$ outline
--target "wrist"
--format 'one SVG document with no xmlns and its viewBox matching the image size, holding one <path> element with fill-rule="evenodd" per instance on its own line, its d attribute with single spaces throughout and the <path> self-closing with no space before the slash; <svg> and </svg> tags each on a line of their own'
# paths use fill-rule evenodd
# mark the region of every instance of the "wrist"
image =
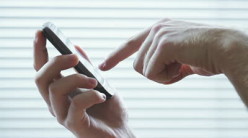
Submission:
<svg viewBox="0 0 248 138">
<path fill-rule="evenodd" d="M 116 136 L 119 138 L 136 138 L 136 137 L 132 131 L 132 129 L 127 125 L 126 125 L 121 128 L 115 130 L 118 135 Z"/>
<path fill-rule="evenodd" d="M 241 32 L 235 31 L 233 31 L 230 35 L 232 36 L 227 37 L 228 41 L 224 47 L 223 55 L 224 55 L 221 60 L 222 70 L 223 72 L 228 78 L 231 81 L 239 95 L 246 105 L 248 108 L 248 36 Z"/>
<path fill-rule="evenodd" d="M 233 68 L 233 71 L 227 72 L 225 74 L 227 77 L 231 82 L 238 93 L 243 102 L 245 103 L 246 107 L 248 107 L 248 74 L 247 76 L 248 72 L 248 67 L 246 66 L 247 67 L 243 67 L 243 69 L 238 69 L 234 70 Z M 248 60 L 248 59 L 246 60 L 247 62 Z"/>
</svg>

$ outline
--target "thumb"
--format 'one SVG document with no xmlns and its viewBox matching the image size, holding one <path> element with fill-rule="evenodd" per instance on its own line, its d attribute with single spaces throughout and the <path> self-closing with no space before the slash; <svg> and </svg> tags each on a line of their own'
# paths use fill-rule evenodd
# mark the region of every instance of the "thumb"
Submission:
<svg viewBox="0 0 248 138">
<path fill-rule="evenodd" d="M 70 107 L 68 112 L 67 119 L 69 121 L 75 126 L 83 125 L 88 124 L 88 121 L 90 121 L 86 112 L 86 110 L 96 104 L 102 103 L 106 100 L 106 96 L 104 94 L 94 90 L 89 90 L 91 91 L 83 92 L 73 97 L 71 101 Z"/>
</svg>

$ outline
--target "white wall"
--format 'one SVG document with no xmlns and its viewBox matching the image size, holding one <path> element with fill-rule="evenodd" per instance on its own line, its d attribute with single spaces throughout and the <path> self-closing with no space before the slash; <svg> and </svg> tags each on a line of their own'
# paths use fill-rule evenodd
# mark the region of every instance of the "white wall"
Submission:
<svg viewBox="0 0 248 138">
<path fill-rule="evenodd" d="M 162 18 L 173 18 L 183 20 L 234 27 L 242 30 L 248 27 L 248 1 L 244 0 L 127 0 L 123 1 L 119 0 L 92 1 L 88 0 L 44 0 L 40 1 L 32 0 L 0 0 L 0 138 L 30 138 L 73 137 L 69 132 L 58 124 L 55 119 L 49 113 L 44 102 L 35 87 L 33 78 L 35 73 L 32 67 L 32 48 L 33 38 L 36 30 L 41 28 L 42 24 L 47 21 L 53 22 L 60 27 L 66 36 L 70 37 L 74 43 L 80 45 L 85 49 L 95 65 L 101 62 L 105 56 L 122 43 L 128 38 Z M 210 77 L 191 76 L 178 83 L 166 86 L 160 85 L 147 80 L 132 69 L 132 62 L 135 56 L 133 56 L 122 63 L 113 70 L 103 74 L 109 79 L 111 84 L 116 87 L 123 98 L 129 111 L 130 121 L 130 125 L 138 137 L 144 138 L 248 138 L 248 113 L 229 81 L 222 75 Z M 51 57 L 59 53 L 48 43 L 49 50 Z"/>
</svg>

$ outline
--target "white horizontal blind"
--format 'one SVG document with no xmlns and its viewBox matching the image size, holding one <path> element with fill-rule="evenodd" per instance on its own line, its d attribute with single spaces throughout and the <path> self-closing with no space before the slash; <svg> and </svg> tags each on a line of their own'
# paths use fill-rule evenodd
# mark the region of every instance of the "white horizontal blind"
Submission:
<svg viewBox="0 0 248 138">
<path fill-rule="evenodd" d="M 44 0 L 40 1 L 32 0 L 0 0 L 0 138 L 44 138 L 59 137 L 63 138 L 72 137 L 71 133 L 59 125 L 56 121 L 49 113 L 34 84 L 33 78 L 35 73 L 32 67 L 32 44 L 34 35 L 36 30 L 41 28 L 42 24 L 47 21 L 53 22 L 62 29 L 65 35 L 71 38 L 74 43 L 80 45 L 85 49 L 95 65 L 101 62 L 105 56 L 131 36 L 164 17 L 197 22 L 220 25 L 241 29 L 245 29 L 248 25 L 248 1 L 244 0 L 127 0 L 123 1 L 119 0 L 92 1 L 88 0 Z M 129 123 L 137 137 L 144 138 L 248 138 L 248 113 L 229 81 L 222 75 L 210 77 L 191 76 L 178 83 L 170 85 L 162 85 L 149 81 L 132 70 L 132 62 L 135 56 L 133 56 L 119 65 L 114 70 L 104 73 L 112 85 L 117 88 L 124 100 L 129 112 L 130 121 Z M 51 58 L 59 53 L 48 43 L 49 51 Z"/>
</svg>

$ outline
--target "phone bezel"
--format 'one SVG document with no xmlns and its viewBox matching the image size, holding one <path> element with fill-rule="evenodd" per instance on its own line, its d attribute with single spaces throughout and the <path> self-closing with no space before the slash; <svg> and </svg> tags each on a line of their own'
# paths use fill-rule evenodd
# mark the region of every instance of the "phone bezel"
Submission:
<svg viewBox="0 0 248 138">
<path fill-rule="evenodd" d="M 64 55 L 68 54 L 72 54 L 73 52 L 67 47 L 65 43 L 69 43 L 69 45 L 73 45 L 72 44 L 69 39 L 65 37 L 59 29 L 53 24 L 49 22 L 43 25 L 43 29 L 42 30 L 44 35 L 52 44 L 60 53 Z M 109 86 L 107 81 L 101 76 L 98 75 L 98 79 L 100 76 L 102 81 L 106 86 L 110 88 L 105 89 L 105 88 L 97 78 L 85 67 L 81 61 L 79 61 L 79 63 L 74 67 L 78 73 L 84 74 L 85 75 L 89 77 L 95 78 L 98 82 L 98 84 L 96 88 L 93 89 L 97 90 L 105 94 L 107 98 L 107 99 L 111 98 L 113 94 L 112 89 L 113 91 L 113 88 Z M 94 72 L 95 74 L 97 73 L 95 72 Z M 99 74 L 98 71 L 97 74 Z M 84 63 L 86 62 L 85 60 Z M 89 66 L 88 63 L 87 65 Z M 96 70 L 91 70 L 94 71 Z M 58 36 L 57 34 L 58 32 Z M 108 89 L 108 91 L 106 90 Z M 112 92 L 109 92 L 110 91 Z"/>
</svg>

